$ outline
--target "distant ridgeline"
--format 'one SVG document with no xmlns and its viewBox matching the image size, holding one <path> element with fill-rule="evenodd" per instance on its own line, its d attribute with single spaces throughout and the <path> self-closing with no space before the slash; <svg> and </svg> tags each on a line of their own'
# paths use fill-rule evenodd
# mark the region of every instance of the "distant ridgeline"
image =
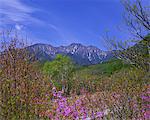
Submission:
<svg viewBox="0 0 150 120">
<path fill-rule="evenodd" d="M 57 54 L 60 54 L 68 56 L 72 59 L 75 64 L 82 65 L 91 65 L 101 63 L 108 61 L 113 58 L 120 58 L 128 61 L 129 63 L 134 64 L 139 64 L 141 57 L 145 57 L 149 55 L 148 51 L 148 47 L 149 41 L 142 40 L 142 41 L 127 49 L 122 51 L 103 51 L 96 47 L 92 46 L 85 46 L 81 44 L 77 43 L 74 43 L 68 46 L 53 47 L 52 45 L 42 44 L 35 44 L 30 46 L 26 48 L 29 52 L 31 54 L 36 58 L 34 59 L 41 61 L 39 62 L 51 61 L 55 58 Z M 146 43 L 147 41 L 148 43 Z"/>
<path fill-rule="evenodd" d="M 113 58 L 114 55 L 111 52 L 107 51 L 103 51 L 96 47 L 92 46 L 85 46 L 81 44 L 77 43 L 74 43 L 68 46 L 53 47 L 53 46 L 45 44 L 37 44 L 27 47 L 27 50 L 31 53 L 29 54 L 33 54 L 37 60 L 42 61 L 49 61 L 53 60 L 56 56 L 58 54 L 60 54 L 68 56 L 72 59 L 75 64 L 83 65 L 87 65 L 96 64 L 106 61 L 112 58 Z"/>
</svg>

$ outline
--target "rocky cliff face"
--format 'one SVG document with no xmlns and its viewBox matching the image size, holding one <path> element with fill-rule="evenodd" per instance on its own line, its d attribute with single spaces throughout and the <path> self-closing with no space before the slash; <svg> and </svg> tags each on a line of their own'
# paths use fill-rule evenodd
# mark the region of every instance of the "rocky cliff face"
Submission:
<svg viewBox="0 0 150 120">
<path fill-rule="evenodd" d="M 27 49 L 30 53 L 34 55 L 37 60 L 42 61 L 52 60 L 57 56 L 55 55 L 60 54 L 68 56 L 77 64 L 81 65 L 85 65 L 96 64 L 107 60 L 111 58 L 112 58 L 112 56 L 111 52 L 103 51 L 96 47 L 92 46 L 85 46 L 81 44 L 77 43 L 72 43 L 71 45 L 67 46 L 54 47 L 50 45 L 44 44 L 37 44 L 27 47 Z"/>
</svg>

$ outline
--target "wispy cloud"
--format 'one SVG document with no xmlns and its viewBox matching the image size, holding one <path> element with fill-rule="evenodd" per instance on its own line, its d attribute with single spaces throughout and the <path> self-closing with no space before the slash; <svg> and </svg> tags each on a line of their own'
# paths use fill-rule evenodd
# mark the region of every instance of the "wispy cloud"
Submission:
<svg viewBox="0 0 150 120">
<path fill-rule="evenodd" d="M 46 22 L 40 19 L 35 17 L 34 15 L 33 17 L 33 13 L 37 12 L 41 12 L 42 10 L 35 8 L 24 3 L 20 0 L 0 0 L 0 26 L 9 24 L 13 24 L 17 30 L 21 30 L 23 27 L 21 26 L 24 26 L 28 24 L 36 25 L 40 25 L 45 26 L 45 25 L 49 26 L 49 28 L 54 30 L 57 31 L 58 31 L 58 27 L 57 27 L 54 25 L 50 23 L 46 23 Z"/>
<path fill-rule="evenodd" d="M 17 24 L 16 23 L 15 28 L 20 31 L 21 30 L 22 30 L 24 26 L 19 24 Z"/>
<path fill-rule="evenodd" d="M 58 27 L 56 25 L 48 23 L 47 25 L 51 28 L 55 30 L 55 31 L 59 31 Z"/>
<path fill-rule="evenodd" d="M 31 23 L 35 22 L 33 23 L 38 23 L 42 22 L 42 21 L 32 16 L 32 13 L 36 12 L 39 9 L 36 9 L 27 5 L 26 5 L 19 0 L 0 0 L 0 13 L 1 21 L 4 25 L 4 23 L 6 24 L 15 23 L 19 22 L 18 23 L 22 22 Z"/>
</svg>

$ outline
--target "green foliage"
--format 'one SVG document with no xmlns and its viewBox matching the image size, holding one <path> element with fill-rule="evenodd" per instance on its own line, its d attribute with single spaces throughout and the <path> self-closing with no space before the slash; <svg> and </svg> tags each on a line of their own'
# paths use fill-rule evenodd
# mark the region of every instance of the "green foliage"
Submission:
<svg viewBox="0 0 150 120">
<path fill-rule="evenodd" d="M 73 68 L 73 64 L 70 58 L 69 57 L 58 54 L 55 59 L 51 62 L 49 62 L 49 61 L 44 64 L 43 68 L 43 72 L 46 74 L 52 76 L 50 77 L 54 77 L 61 74 L 65 73 L 66 74 L 67 73 L 68 75 L 68 72 L 71 72 Z"/>
<path fill-rule="evenodd" d="M 0 47 L 0 49 L 4 49 L 5 52 L 1 53 L 0 54 L 0 120 L 34 120 L 37 115 L 39 112 L 39 107 L 41 110 L 41 106 L 40 108 L 38 103 L 37 105 L 35 99 L 41 99 L 45 98 L 45 94 L 51 95 L 48 92 L 50 88 L 49 82 L 46 78 L 37 67 L 36 61 L 30 61 L 30 58 L 28 52 L 24 49 L 22 48 L 25 48 L 24 43 L 18 41 L 18 39 L 16 35 L 15 38 L 10 38 L 11 41 L 2 43 L 3 47 Z"/>
<path fill-rule="evenodd" d="M 128 119 L 135 114 L 131 108 L 129 104 L 133 100 L 139 99 L 139 103 L 141 104 L 139 97 L 138 97 L 142 91 L 144 85 L 149 84 L 149 71 L 144 71 L 144 70 L 128 64 L 121 60 L 117 59 L 113 59 L 109 61 L 100 64 L 82 67 L 76 66 L 76 69 L 70 58 L 66 56 L 61 55 L 57 55 L 55 59 L 51 62 L 47 62 L 42 66 L 42 64 L 35 62 L 29 62 L 29 58 L 25 51 L 21 51 L 14 46 L 11 47 L 14 49 L 10 49 L 4 56 L 1 56 L 0 62 L 0 120 L 26 120 L 43 119 L 45 114 L 51 115 L 52 110 L 56 109 L 55 104 L 53 109 L 50 104 L 54 102 L 51 101 L 52 96 L 51 91 L 51 84 L 49 80 L 52 80 L 53 84 L 56 88 L 60 89 L 64 88 L 66 95 L 70 95 L 71 91 L 81 94 L 81 90 L 86 90 L 94 93 L 83 101 L 89 104 L 87 107 L 89 109 L 91 108 L 97 111 L 96 107 L 101 107 L 101 103 L 105 103 L 97 100 L 105 99 L 106 106 L 110 107 L 114 109 L 118 108 L 119 113 L 116 112 L 115 115 L 121 116 L 120 119 Z M 147 48 L 147 44 L 149 47 L 149 42 L 144 40 L 134 47 L 133 47 L 126 51 L 126 52 L 130 54 L 132 59 L 137 63 L 139 62 L 140 64 L 147 63 L 144 58 L 148 58 L 149 56 Z M 117 94 L 119 95 L 120 105 L 110 93 Z M 135 57 L 132 56 L 133 52 L 140 53 Z M 90 100 L 89 98 L 93 98 L 94 94 L 95 94 L 94 100 Z M 121 108 L 115 107 L 113 102 Z M 44 76 L 41 71 L 41 66 L 43 69 Z M 106 100 L 105 94 L 108 95 Z M 93 104 L 89 103 L 93 101 Z M 118 119 L 117 117 L 112 119 Z M 93 92 L 97 92 L 96 94 Z M 68 97 L 69 99 L 72 97 Z"/>
<path fill-rule="evenodd" d="M 138 43 L 131 47 L 125 50 L 120 53 L 121 54 L 121 58 L 125 60 L 124 61 L 128 62 L 128 63 L 140 68 L 141 70 L 141 68 L 146 71 L 150 70 L 149 69 L 149 51 L 150 41 L 149 43 L 150 37 L 148 36 L 147 36 L 142 40 L 138 42 Z"/>
<path fill-rule="evenodd" d="M 121 60 L 116 59 L 112 59 L 112 60 L 102 63 L 95 65 L 81 67 L 77 69 L 76 70 L 73 79 L 73 85 L 72 89 L 76 89 L 78 94 L 79 92 L 79 90 L 83 88 L 91 92 L 94 92 L 98 90 L 96 89 L 106 90 L 105 88 L 109 89 L 109 84 L 110 78 L 113 74 L 117 73 L 122 70 L 130 68 L 130 65 L 129 65 L 125 63 Z"/>
<path fill-rule="evenodd" d="M 126 64 L 121 60 L 117 59 L 114 59 L 110 60 L 110 61 L 95 65 L 93 65 L 85 67 L 81 67 L 79 71 L 80 73 L 82 72 L 86 72 L 87 74 L 94 75 L 110 75 L 122 69 L 128 68 L 130 65 Z"/>
<path fill-rule="evenodd" d="M 73 70 L 74 72 L 74 65 L 70 58 L 69 57 L 58 54 L 54 60 L 50 62 L 49 61 L 44 64 L 43 68 L 43 72 L 49 76 L 52 81 L 55 86 L 56 84 L 56 87 L 61 88 L 63 84 L 64 85 L 66 82 L 67 84 L 67 86 L 63 86 L 63 87 L 67 87 L 72 83 L 68 82 L 71 81 Z M 67 89 L 69 89 L 68 87 Z"/>
</svg>

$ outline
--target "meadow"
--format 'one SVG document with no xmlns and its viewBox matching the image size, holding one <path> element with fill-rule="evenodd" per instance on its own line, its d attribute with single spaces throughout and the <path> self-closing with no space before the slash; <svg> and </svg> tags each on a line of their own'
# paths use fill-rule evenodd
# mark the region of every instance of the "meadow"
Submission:
<svg viewBox="0 0 150 120">
<path fill-rule="evenodd" d="M 2 19 L 0 25 L 0 120 L 150 120 L 150 43 L 150 13 L 149 0 L 120 0 L 124 8 L 120 8 L 120 3 L 118 3 L 114 0 L 111 7 L 111 2 L 98 1 L 92 2 L 90 1 L 85 3 L 77 1 L 72 2 L 66 1 L 59 2 L 60 4 L 51 1 L 44 2 L 39 0 L 38 2 L 29 1 L 25 4 L 26 1 L 16 0 L 0 0 L 1 4 L 0 12 L 0 16 Z M 82 42 L 94 44 L 98 44 L 99 42 L 92 41 L 100 38 L 107 43 L 108 48 L 107 52 L 103 52 L 99 49 L 89 45 L 88 49 L 82 49 L 86 46 L 79 45 L 80 49 L 85 51 L 87 59 L 80 59 L 86 56 L 81 53 L 84 51 L 80 51 L 80 56 L 76 55 L 78 62 L 84 63 L 88 62 L 88 65 L 84 65 L 76 64 L 69 56 L 62 54 L 57 54 L 53 60 L 51 58 L 55 53 L 64 51 L 71 56 L 74 54 L 78 46 L 71 48 L 70 47 L 66 50 L 65 46 L 57 47 L 58 51 L 56 51 L 56 47 L 46 45 L 46 49 L 40 46 L 42 50 L 37 54 L 43 59 L 44 57 L 48 59 L 47 61 L 42 61 L 38 60 L 36 55 L 31 53 L 28 49 L 29 45 L 27 42 L 25 31 L 28 31 L 31 36 L 30 41 L 33 41 L 34 35 L 37 40 L 44 40 L 50 38 L 54 40 L 61 39 L 60 41 L 52 41 L 53 43 L 62 41 L 66 43 L 75 38 L 82 38 Z M 114 22 L 118 23 L 118 22 L 121 17 L 119 15 L 122 9 L 124 10 L 123 17 L 120 22 L 122 27 L 117 27 L 121 30 L 118 33 L 114 27 Z M 113 58 L 103 61 L 102 58 L 107 57 L 106 53 L 112 53 Z M 94 58 L 99 58 L 100 62 L 96 64 L 97 61 L 92 63 L 91 52 L 92 50 Z M 101 31 L 107 28 L 108 25 L 113 32 L 109 34 L 109 29 L 103 35 Z M 36 46 L 35 49 L 29 49 L 32 51 L 39 49 Z M 47 50 L 51 50 L 52 48 L 52 53 L 48 53 Z M 14 26 L 15 30 L 8 28 Z M 115 37 L 115 33 L 119 38 Z M 88 42 L 84 41 L 88 38 Z M 68 53 L 69 49 L 72 52 Z M 101 36 L 98 35 L 100 31 Z M 100 25 L 98 22 L 100 19 Z M 95 26 L 101 26 L 99 28 Z M 91 51 L 88 53 L 87 50 Z"/>
<path fill-rule="evenodd" d="M 2 48 L 0 63 L 0 88 L 0 119 L 3 120 L 49 120 L 47 119 L 54 120 L 108 120 L 148 120 L 150 116 L 149 106 L 150 98 L 149 71 L 147 71 L 146 67 L 142 67 L 131 64 L 123 60 L 115 58 L 108 61 L 99 64 L 87 66 L 80 66 L 73 63 L 69 57 L 61 55 L 57 55 L 53 61 L 48 61 L 43 63 L 39 63 L 38 61 L 34 60 L 34 55 L 30 55 L 26 50 L 23 43 L 16 38 L 11 39 L 9 43 L 2 42 L 1 50 Z M 144 55 L 143 59 L 147 59 L 147 55 Z"/>
</svg>

